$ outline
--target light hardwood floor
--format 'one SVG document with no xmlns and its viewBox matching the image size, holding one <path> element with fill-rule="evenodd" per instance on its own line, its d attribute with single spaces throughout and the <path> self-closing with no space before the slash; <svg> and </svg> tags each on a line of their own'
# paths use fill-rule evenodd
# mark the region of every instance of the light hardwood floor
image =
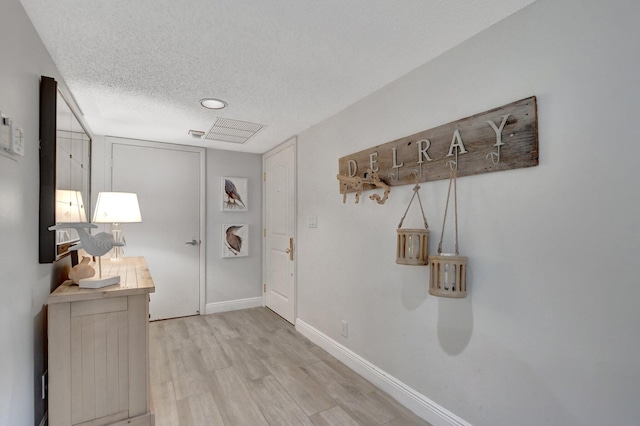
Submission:
<svg viewBox="0 0 640 426">
<path fill-rule="evenodd" d="M 215 426 L 303 425 L 314 426 L 386 425 L 390 426 L 413 425 L 429 425 L 333 357 L 295 331 L 294 327 L 266 308 L 257 308 L 245 310 L 152 322 L 150 326 L 150 379 L 157 426 Z"/>
</svg>

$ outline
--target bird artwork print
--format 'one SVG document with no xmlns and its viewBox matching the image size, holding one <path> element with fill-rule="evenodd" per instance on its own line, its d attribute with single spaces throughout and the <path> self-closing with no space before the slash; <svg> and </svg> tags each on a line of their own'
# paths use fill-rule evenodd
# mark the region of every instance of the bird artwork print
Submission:
<svg viewBox="0 0 640 426">
<path fill-rule="evenodd" d="M 243 226 L 234 225 L 227 227 L 225 238 L 227 247 L 233 254 L 237 256 L 241 252 L 243 241 L 241 236 L 237 235 L 236 231 L 240 230 Z"/>
<path fill-rule="evenodd" d="M 237 189 L 235 184 L 230 180 L 224 177 L 224 189 L 226 196 L 226 208 L 235 208 L 241 206 L 246 209 L 246 206 L 239 193 Z"/>
</svg>

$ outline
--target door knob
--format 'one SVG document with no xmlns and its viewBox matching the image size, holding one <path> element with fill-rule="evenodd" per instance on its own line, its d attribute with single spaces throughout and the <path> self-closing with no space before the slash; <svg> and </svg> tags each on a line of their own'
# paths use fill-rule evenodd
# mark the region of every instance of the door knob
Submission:
<svg viewBox="0 0 640 426">
<path fill-rule="evenodd" d="M 190 240 L 192 241 L 185 242 L 185 244 L 194 246 L 199 244 L 199 241 L 198 241 L 194 239 Z"/>
</svg>

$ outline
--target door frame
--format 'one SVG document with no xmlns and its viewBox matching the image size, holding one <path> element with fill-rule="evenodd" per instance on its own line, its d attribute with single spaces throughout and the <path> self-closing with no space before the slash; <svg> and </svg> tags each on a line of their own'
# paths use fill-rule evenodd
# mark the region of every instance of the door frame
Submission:
<svg viewBox="0 0 640 426">
<path fill-rule="evenodd" d="M 294 327 L 297 319 L 298 295 L 298 258 L 299 254 L 297 233 L 298 235 L 297 221 L 298 217 L 297 178 L 297 152 L 297 136 L 294 136 L 262 155 L 262 168 L 263 172 L 262 191 L 262 221 L 263 225 L 262 252 L 262 279 L 263 283 L 262 302 L 263 307 L 266 307 L 266 296 L 267 266 L 266 258 L 267 258 L 266 235 L 266 208 L 267 204 L 266 199 L 266 182 L 265 178 L 266 170 L 266 159 L 288 148 L 293 146 L 294 152 L 294 187 L 295 187 L 293 224 L 294 252 L 294 320 Z"/>
<path fill-rule="evenodd" d="M 200 164 L 200 211 L 199 236 L 200 242 L 199 265 L 199 309 L 200 315 L 206 315 L 206 224 L 206 149 L 202 147 L 191 146 L 124 138 L 113 136 L 105 136 L 105 191 L 111 191 L 113 179 L 112 173 L 113 167 L 113 145 L 116 144 L 145 147 L 149 148 L 174 150 L 190 152 L 199 154 Z"/>
</svg>

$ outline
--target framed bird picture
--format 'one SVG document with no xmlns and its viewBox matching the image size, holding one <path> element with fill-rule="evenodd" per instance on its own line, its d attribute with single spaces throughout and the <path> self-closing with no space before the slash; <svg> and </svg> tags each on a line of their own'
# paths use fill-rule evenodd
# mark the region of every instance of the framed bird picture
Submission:
<svg viewBox="0 0 640 426">
<path fill-rule="evenodd" d="M 233 177 L 221 177 L 221 211 L 247 211 L 248 185 L 247 178 Z"/>
<path fill-rule="evenodd" d="M 249 229 L 248 224 L 222 224 L 222 258 L 229 258 L 244 257 L 248 256 L 249 239 Z"/>
</svg>

